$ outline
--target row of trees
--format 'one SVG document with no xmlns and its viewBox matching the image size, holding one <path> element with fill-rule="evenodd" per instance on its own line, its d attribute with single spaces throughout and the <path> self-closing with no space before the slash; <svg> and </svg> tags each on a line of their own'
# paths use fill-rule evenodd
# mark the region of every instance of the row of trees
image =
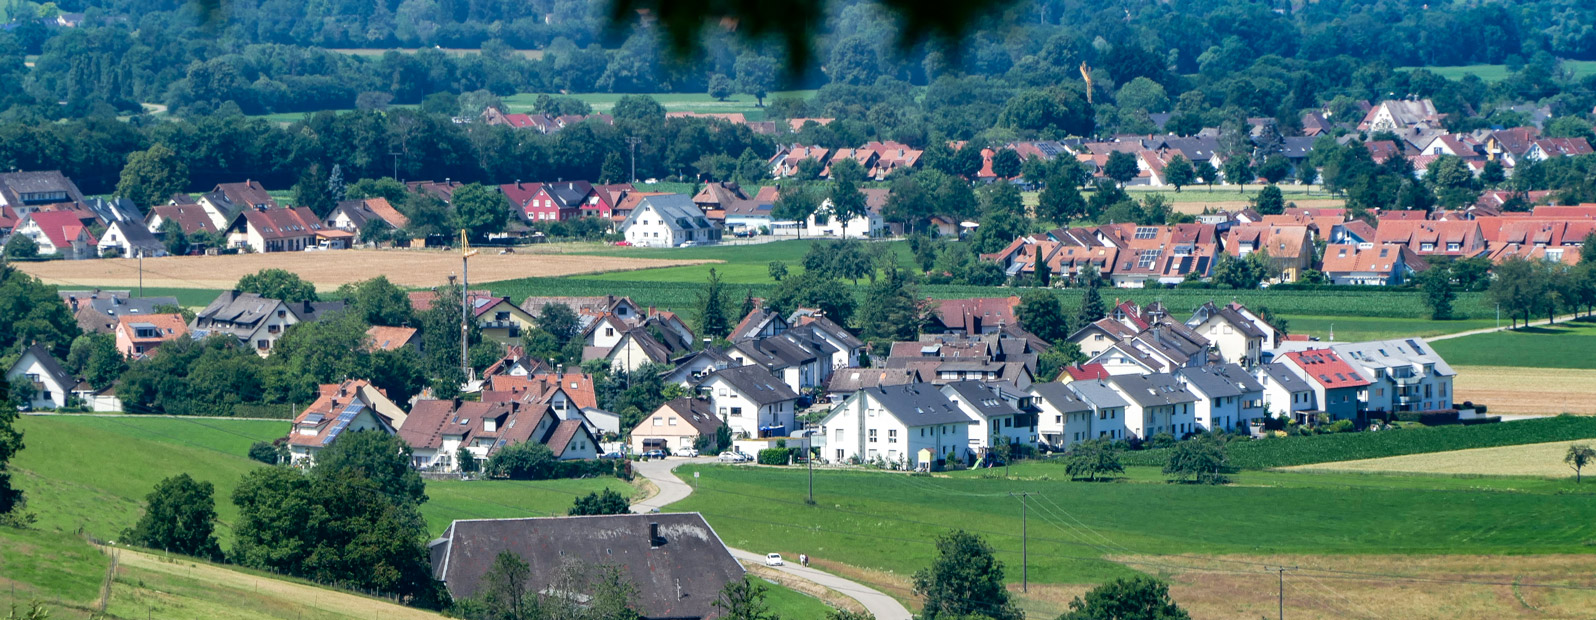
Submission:
<svg viewBox="0 0 1596 620">
<path fill-rule="evenodd" d="M 1496 264 L 1488 291 L 1489 296 L 1508 316 L 1512 325 L 1527 324 L 1534 318 L 1543 316 L 1552 323 L 1559 312 L 1579 313 L 1583 309 L 1588 316 L 1596 305 L 1596 255 L 1596 250 L 1587 245 L 1581 249 L 1584 256 L 1578 264 L 1571 267 L 1563 263 L 1518 257 L 1511 257 Z M 1432 308 L 1436 308 L 1437 294 L 1431 293 Z"/>
</svg>

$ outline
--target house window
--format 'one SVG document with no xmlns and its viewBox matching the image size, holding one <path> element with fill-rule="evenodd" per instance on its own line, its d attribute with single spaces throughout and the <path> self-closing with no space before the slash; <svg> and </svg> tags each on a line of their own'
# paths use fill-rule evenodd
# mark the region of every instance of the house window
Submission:
<svg viewBox="0 0 1596 620">
<path fill-rule="evenodd" d="M 611 327 L 606 327 L 605 332 L 605 337 L 614 337 L 614 329 Z"/>
<path fill-rule="evenodd" d="M 659 426 L 663 425 L 663 418 L 658 416 L 653 417 L 653 426 Z"/>
<path fill-rule="evenodd" d="M 1056 423 L 1062 424 L 1063 422 L 1063 417 L 1065 417 L 1061 415 L 1057 415 L 1056 418 Z"/>
<path fill-rule="evenodd" d="M 257 348 L 260 350 L 266 350 L 270 348 L 270 341 L 265 339 L 257 340 Z"/>
<path fill-rule="evenodd" d="M 840 442 L 844 440 L 845 429 L 839 427 L 836 431 L 836 440 Z"/>
<path fill-rule="evenodd" d="M 732 416 L 742 416 L 742 407 L 732 407 L 730 411 Z"/>
<path fill-rule="evenodd" d="M 495 313 L 495 321 L 505 321 L 509 320 L 510 316 L 510 312 L 506 311 L 500 311 Z"/>
<path fill-rule="evenodd" d="M 671 426 L 675 426 L 677 423 L 677 418 L 673 417 L 668 419 L 668 425 Z"/>
<path fill-rule="evenodd" d="M 868 429 L 868 442 L 873 443 L 877 442 L 877 429 Z"/>
<path fill-rule="evenodd" d="M 888 429 L 888 443 L 897 443 L 897 429 Z"/>
</svg>

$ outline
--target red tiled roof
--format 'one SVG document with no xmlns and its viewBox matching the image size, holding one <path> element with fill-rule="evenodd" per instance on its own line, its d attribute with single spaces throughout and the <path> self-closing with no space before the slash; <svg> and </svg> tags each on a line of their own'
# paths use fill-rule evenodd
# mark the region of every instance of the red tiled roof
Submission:
<svg viewBox="0 0 1596 620">
<path fill-rule="evenodd" d="M 1304 370 L 1311 380 L 1316 382 L 1328 389 L 1346 388 L 1367 386 L 1371 383 L 1366 380 L 1332 349 L 1313 349 L 1305 351 L 1287 353 L 1286 356 Z"/>
<path fill-rule="evenodd" d="M 78 237 L 80 233 L 87 233 L 89 245 L 94 245 L 99 243 L 93 233 L 87 231 L 77 213 L 73 211 L 36 211 L 22 218 L 32 220 L 58 249 L 71 247 L 71 241 Z"/>
</svg>

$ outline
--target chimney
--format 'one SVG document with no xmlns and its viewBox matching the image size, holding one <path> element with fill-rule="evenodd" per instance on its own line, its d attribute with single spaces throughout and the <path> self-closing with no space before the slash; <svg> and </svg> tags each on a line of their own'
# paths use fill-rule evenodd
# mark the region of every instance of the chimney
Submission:
<svg viewBox="0 0 1596 620">
<path fill-rule="evenodd" d="M 659 524 L 656 522 L 649 522 L 649 540 L 651 548 L 656 548 L 664 544 L 665 541 L 659 536 Z"/>
<path fill-rule="evenodd" d="M 78 299 L 74 296 L 70 296 L 68 299 L 71 309 L 74 313 L 78 310 L 79 306 Z"/>
</svg>

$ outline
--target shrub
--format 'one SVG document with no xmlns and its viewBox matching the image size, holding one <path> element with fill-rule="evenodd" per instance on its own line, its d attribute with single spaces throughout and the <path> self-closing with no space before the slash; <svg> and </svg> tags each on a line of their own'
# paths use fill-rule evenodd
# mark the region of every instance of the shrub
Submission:
<svg viewBox="0 0 1596 620">
<path fill-rule="evenodd" d="M 269 442 L 262 441 L 253 443 L 248 451 L 248 458 L 267 464 L 272 465 L 279 464 L 285 460 L 283 455 L 278 447 Z"/>
<path fill-rule="evenodd" d="M 787 465 L 792 458 L 796 458 L 801 451 L 801 449 L 780 447 L 760 450 L 757 455 L 757 462 L 766 465 Z"/>
</svg>

